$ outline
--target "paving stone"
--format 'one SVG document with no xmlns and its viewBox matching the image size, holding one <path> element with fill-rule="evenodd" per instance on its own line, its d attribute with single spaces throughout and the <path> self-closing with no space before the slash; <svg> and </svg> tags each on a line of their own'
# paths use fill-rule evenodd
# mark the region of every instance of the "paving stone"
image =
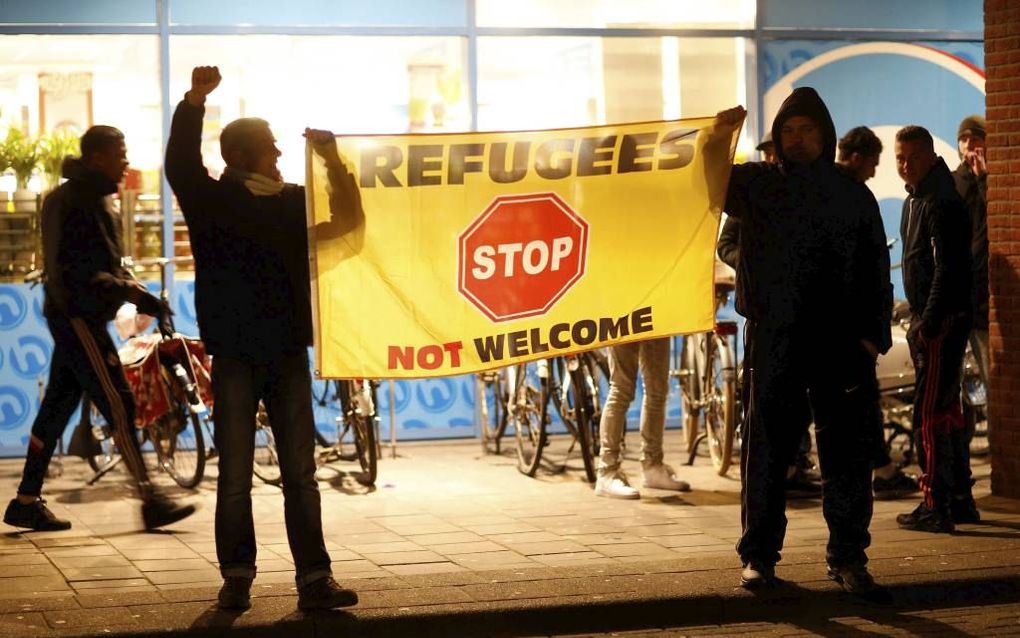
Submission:
<svg viewBox="0 0 1020 638">
<path fill-rule="evenodd" d="M 425 549 L 414 542 L 406 541 L 398 541 L 400 542 L 363 544 L 353 544 L 348 546 L 349 550 L 362 555 L 375 554 L 394 552 L 402 552 L 417 551 Z"/>
<path fill-rule="evenodd" d="M 555 541 L 526 543 L 504 543 L 508 548 L 523 555 L 528 556 L 551 554 L 584 552 L 588 549 L 586 546 L 569 540 L 559 540 Z"/>
<path fill-rule="evenodd" d="M 208 567 L 210 568 L 195 570 L 183 570 L 152 572 L 147 573 L 146 576 L 152 583 L 158 585 L 179 584 L 220 581 L 221 577 L 219 572 L 216 568 Z"/>
<path fill-rule="evenodd" d="M 434 552 L 426 550 L 420 550 L 416 551 L 401 551 L 381 553 L 367 553 L 363 554 L 366 558 L 378 566 L 382 566 L 406 564 L 431 563 L 446 562 L 446 558 Z"/>
<path fill-rule="evenodd" d="M 4 573 L 7 567 L 13 566 L 32 565 L 43 565 L 50 564 L 50 560 L 43 553 L 31 552 L 21 552 L 4 555 L 0 555 L 0 574 Z"/>
<path fill-rule="evenodd" d="M 0 590 L 0 598 L 20 598 L 46 592 L 57 592 L 68 591 L 72 588 L 62 576 L 56 575 L 54 576 L 29 576 L 7 579 L 3 581 L 3 586 Z"/>
<path fill-rule="evenodd" d="M 199 558 L 199 554 L 192 548 L 182 546 L 177 547 L 153 549 L 139 548 L 125 548 L 120 550 L 120 554 L 126 558 L 133 561 L 182 559 L 183 560 Z"/>
<path fill-rule="evenodd" d="M 137 624 L 139 615 L 128 608 L 122 606 L 95 609 L 61 610 L 43 612 L 43 615 L 50 627 L 58 629 L 64 629 L 99 628 Z"/>
<path fill-rule="evenodd" d="M 9 565 L 0 567 L 0 589 L 5 588 L 10 579 L 35 576 L 60 576 L 60 571 L 51 564 L 44 563 L 43 564 Z"/>
<path fill-rule="evenodd" d="M 83 568 L 64 568 L 60 570 L 69 582 L 80 581 L 111 580 L 115 579 L 138 578 L 143 576 L 139 569 L 132 565 L 126 566 L 103 566 Z"/>
</svg>

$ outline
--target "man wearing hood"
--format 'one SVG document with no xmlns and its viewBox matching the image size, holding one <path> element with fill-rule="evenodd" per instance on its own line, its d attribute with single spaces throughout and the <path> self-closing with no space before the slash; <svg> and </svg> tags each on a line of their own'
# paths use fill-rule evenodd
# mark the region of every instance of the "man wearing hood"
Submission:
<svg viewBox="0 0 1020 638">
<path fill-rule="evenodd" d="M 777 143 L 778 164 L 748 163 L 733 168 L 725 210 L 742 223 L 736 309 L 748 319 L 749 398 L 741 452 L 742 536 L 736 547 L 744 565 L 740 580 L 745 587 L 772 586 L 786 531 L 784 478 L 805 429 L 796 413 L 807 397 L 814 415 L 823 486 L 822 506 L 830 535 L 827 547 L 828 576 L 848 591 L 868 597 L 884 595 L 866 569 L 871 514 L 872 431 L 868 427 L 877 400 L 876 357 L 891 346 L 890 322 L 892 301 L 888 253 L 878 205 L 869 189 L 835 168 L 836 133 L 826 106 L 813 88 L 797 88 L 783 103 L 773 123 L 772 134 Z"/>
<path fill-rule="evenodd" d="M 897 522 L 903 528 L 933 532 L 953 532 L 955 523 L 974 523 L 980 520 L 971 491 L 969 456 L 961 404 L 962 363 L 973 316 L 971 234 L 970 221 L 945 161 L 935 153 L 931 134 L 920 126 L 907 126 L 896 133 L 896 163 L 909 195 L 903 205 L 901 226 L 903 282 L 912 317 L 907 336 L 916 373 L 913 424 L 920 449 L 919 458 L 923 472 L 920 482 L 924 499 L 913 512 L 897 516 Z"/>
<path fill-rule="evenodd" d="M 81 137 L 81 159 L 66 159 L 62 172 L 67 181 L 46 197 L 41 214 L 45 284 L 44 312 L 54 345 L 47 388 L 30 436 L 22 480 L 16 498 L 9 503 L 4 516 L 4 523 L 38 531 L 67 530 L 72 524 L 55 516 L 40 496 L 43 481 L 57 443 L 85 392 L 114 429 L 114 439 L 143 499 L 142 514 L 146 529 L 163 527 L 193 514 L 195 506 L 179 504 L 156 491 L 150 482 L 135 432 L 135 402 L 107 326 L 123 303 L 134 303 L 140 312 L 159 317 L 168 312 L 165 303 L 147 291 L 124 266 L 120 227 L 109 196 L 116 193 L 128 165 L 124 136 L 117 128 L 102 125 L 89 128 Z"/>
</svg>

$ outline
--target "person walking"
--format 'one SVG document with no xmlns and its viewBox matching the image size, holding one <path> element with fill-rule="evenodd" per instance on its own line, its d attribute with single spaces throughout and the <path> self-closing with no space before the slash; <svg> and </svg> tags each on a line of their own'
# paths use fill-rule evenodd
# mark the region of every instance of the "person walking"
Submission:
<svg viewBox="0 0 1020 638">
<path fill-rule="evenodd" d="M 39 531 L 67 530 L 72 522 L 57 517 L 46 505 L 40 493 L 52 455 L 85 392 L 113 429 L 114 440 L 142 498 L 142 517 L 146 530 L 161 528 L 193 514 L 195 507 L 172 500 L 152 486 L 135 431 L 135 401 L 107 326 L 122 304 L 131 302 L 143 313 L 160 318 L 170 312 L 165 303 L 147 291 L 124 265 L 121 231 L 109 196 L 115 194 L 129 164 L 124 134 L 112 126 L 98 125 L 89 128 L 80 139 L 81 157 L 65 159 L 62 172 L 67 181 L 45 198 L 41 214 L 45 282 L 44 313 L 54 344 L 48 384 L 30 435 L 22 479 L 15 498 L 8 504 L 3 521 L 9 525 Z"/>
<path fill-rule="evenodd" d="M 357 594 L 335 582 L 323 535 L 320 496 L 315 477 L 314 427 L 308 352 L 312 337 L 309 264 L 304 187 L 284 183 L 276 164 L 280 154 L 267 121 L 246 117 L 226 125 L 219 138 L 227 168 L 219 181 L 209 176 L 200 153 L 205 98 L 221 83 L 217 66 L 193 69 L 191 87 L 174 112 L 165 163 L 167 176 L 185 216 L 195 260 L 197 322 L 202 339 L 213 358 L 212 381 L 216 414 L 215 443 L 220 455 L 215 527 L 217 556 L 224 581 L 217 602 L 222 609 L 249 608 L 251 584 L 256 574 L 256 543 L 251 496 L 256 410 L 260 399 L 265 403 L 276 443 L 283 484 L 285 524 L 295 566 L 299 609 L 324 609 L 357 604 Z M 307 129 L 306 136 L 326 162 L 333 191 L 329 202 L 346 212 L 361 208 L 353 180 L 340 161 L 332 133 Z"/>
<path fill-rule="evenodd" d="M 950 172 L 943 159 L 935 154 L 933 138 L 925 128 L 908 125 L 896 133 L 896 158 L 898 173 L 905 183 L 908 196 L 903 204 L 901 224 L 903 243 L 903 282 L 912 315 L 907 337 L 915 369 L 913 424 L 920 450 L 922 501 L 912 512 L 899 515 L 896 519 L 901 528 L 932 532 L 952 532 L 956 523 L 975 523 L 981 519 L 973 498 L 968 446 L 961 404 L 962 364 L 972 320 L 972 267 L 970 222 Z"/>
<path fill-rule="evenodd" d="M 866 567 L 871 514 L 872 430 L 864 428 L 877 400 L 876 357 L 890 348 L 892 298 L 885 235 L 875 197 L 861 184 L 835 169 L 836 136 L 832 120 L 822 98 L 811 87 L 799 87 L 783 102 L 772 125 L 779 164 L 749 163 L 733 167 L 725 210 L 742 221 L 738 280 L 745 280 L 737 295 L 738 310 L 748 319 L 750 389 L 741 450 L 742 534 L 736 548 L 743 564 L 740 581 L 747 588 L 774 586 L 786 529 L 784 478 L 805 430 L 793 413 L 807 399 L 815 419 L 819 461 L 823 482 L 822 511 L 830 532 L 826 552 L 828 576 L 847 591 L 871 599 L 883 599 L 889 594 L 875 583 Z M 744 113 L 740 107 L 717 115 L 719 125 L 738 122 Z"/>
</svg>

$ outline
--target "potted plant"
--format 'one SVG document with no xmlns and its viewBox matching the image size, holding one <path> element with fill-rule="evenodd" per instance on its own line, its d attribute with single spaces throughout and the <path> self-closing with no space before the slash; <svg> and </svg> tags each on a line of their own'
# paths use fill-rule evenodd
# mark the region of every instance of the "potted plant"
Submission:
<svg viewBox="0 0 1020 638">
<path fill-rule="evenodd" d="M 14 195 L 15 211 L 20 212 L 34 211 L 36 204 L 36 194 L 28 189 L 28 183 L 33 173 L 38 167 L 40 158 L 39 149 L 39 141 L 28 136 L 19 129 L 11 127 L 8 132 L 4 145 L 7 157 L 11 167 L 15 173 L 17 188 Z"/>
<path fill-rule="evenodd" d="M 67 130 L 58 130 L 50 133 L 42 138 L 40 144 L 40 163 L 46 181 L 45 190 L 49 191 L 57 187 L 62 176 L 62 169 L 63 163 L 67 156 L 75 156 L 80 148 L 80 137 Z"/>
</svg>

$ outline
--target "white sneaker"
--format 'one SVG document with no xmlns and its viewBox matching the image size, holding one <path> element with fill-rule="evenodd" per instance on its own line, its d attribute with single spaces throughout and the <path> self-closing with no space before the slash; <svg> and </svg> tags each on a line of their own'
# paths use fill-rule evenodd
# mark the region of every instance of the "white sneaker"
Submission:
<svg viewBox="0 0 1020 638">
<path fill-rule="evenodd" d="M 665 464 L 656 464 L 643 469 L 644 483 L 644 487 L 655 489 L 659 489 L 685 492 L 690 491 L 690 486 L 687 482 L 677 479 L 673 468 Z"/>
<path fill-rule="evenodd" d="M 626 477 L 621 471 L 615 474 L 598 477 L 596 483 L 594 491 L 595 495 L 612 498 L 625 499 L 639 499 L 640 495 L 639 491 L 628 484 Z"/>
</svg>

